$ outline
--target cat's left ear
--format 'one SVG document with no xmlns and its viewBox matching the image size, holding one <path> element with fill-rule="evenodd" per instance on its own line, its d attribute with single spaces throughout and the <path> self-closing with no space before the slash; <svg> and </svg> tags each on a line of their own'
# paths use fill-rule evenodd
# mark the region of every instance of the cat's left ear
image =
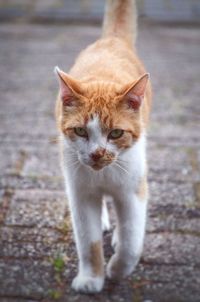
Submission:
<svg viewBox="0 0 200 302">
<path fill-rule="evenodd" d="M 57 76 L 59 82 L 60 90 L 60 96 L 64 106 L 72 107 L 72 106 L 76 105 L 77 101 L 75 100 L 82 94 L 81 90 L 80 85 L 77 80 L 75 80 L 70 76 L 61 70 L 56 66 L 54 70 Z"/>
<path fill-rule="evenodd" d="M 138 111 L 141 105 L 144 98 L 146 87 L 150 76 L 149 73 L 147 73 L 142 76 L 132 85 L 128 87 L 123 95 L 123 99 L 128 103 L 129 108 L 131 108 L 135 111 Z"/>
</svg>

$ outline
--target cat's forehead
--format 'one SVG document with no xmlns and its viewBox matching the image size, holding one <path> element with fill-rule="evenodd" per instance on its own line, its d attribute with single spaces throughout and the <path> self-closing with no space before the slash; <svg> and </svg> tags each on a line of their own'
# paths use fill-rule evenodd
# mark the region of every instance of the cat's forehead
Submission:
<svg viewBox="0 0 200 302">
<path fill-rule="evenodd" d="M 86 102 L 79 112 L 79 120 L 83 120 L 84 125 L 90 130 L 91 129 L 101 129 L 101 131 L 105 133 L 111 129 L 115 128 L 128 127 L 129 129 L 130 119 L 125 118 L 122 110 L 115 105 L 117 104 L 113 104 L 112 100 L 109 102 L 112 104 L 105 104 L 101 99 L 98 104 L 98 102 L 93 102 L 89 104 Z"/>
<path fill-rule="evenodd" d="M 103 133 L 107 132 L 110 128 L 111 125 L 105 123 L 103 119 L 102 121 L 101 115 L 97 113 L 90 115 L 87 121 L 86 126 L 89 133 L 98 135 L 98 136 L 102 134 Z"/>
<path fill-rule="evenodd" d="M 102 130 L 104 129 L 102 129 L 100 120 L 98 115 L 97 114 L 92 116 L 91 116 L 87 123 L 86 128 L 87 126 L 87 130 L 89 134 L 96 137 L 97 138 L 102 135 Z"/>
<path fill-rule="evenodd" d="M 110 82 L 98 81 L 94 81 L 89 84 L 86 85 L 84 90 L 84 94 L 88 100 L 94 101 L 100 100 L 109 101 L 110 99 L 114 99 L 119 96 L 119 91 L 121 86 L 116 85 L 116 83 Z"/>
<path fill-rule="evenodd" d="M 104 82 L 91 82 L 89 85 L 83 86 L 84 90 L 83 97 L 81 105 L 78 109 L 78 119 L 84 121 L 85 126 L 88 124 L 90 128 L 99 126 L 103 130 L 112 128 L 114 119 L 118 118 L 119 112 L 118 108 L 119 98 L 118 89 L 119 89 L 117 85 L 111 82 L 108 83 Z"/>
<path fill-rule="evenodd" d="M 96 113 L 95 115 L 92 115 L 88 121 L 87 124 L 87 128 L 90 130 L 95 129 L 93 128 L 99 129 L 100 127 L 99 117 Z"/>
<path fill-rule="evenodd" d="M 85 112 L 86 115 L 84 119 L 85 123 L 84 123 L 87 128 L 92 131 L 92 129 L 96 129 L 97 131 L 101 130 L 101 132 L 105 132 L 113 127 L 113 123 L 114 124 L 116 120 L 115 115 L 112 111 L 107 108 L 99 108 L 96 110 L 95 111 L 96 108 L 91 108 L 91 111 L 89 111 L 89 110 Z"/>
</svg>

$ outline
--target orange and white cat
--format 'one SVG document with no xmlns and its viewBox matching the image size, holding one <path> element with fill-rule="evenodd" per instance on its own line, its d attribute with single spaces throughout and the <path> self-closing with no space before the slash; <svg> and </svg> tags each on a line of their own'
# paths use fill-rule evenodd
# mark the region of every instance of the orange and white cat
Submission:
<svg viewBox="0 0 200 302">
<path fill-rule="evenodd" d="M 105 196 L 112 196 L 118 222 L 113 235 L 113 244 L 115 251 L 108 264 L 106 271 L 108 278 L 115 278 L 124 277 L 131 274 L 139 260 L 142 250 L 145 231 L 147 202 L 148 197 L 146 156 L 145 152 L 147 127 L 151 100 L 151 89 L 149 81 L 149 76 L 137 55 L 134 45 L 136 33 L 136 19 L 135 0 L 107 0 L 107 5 L 104 20 L 102 37 L 80 53 L 74 65 L 68 73 L 63 72 L 56 66 L 55 70 L 59 81 L 60 88 L 56 106 L 56 117 L 61 139 L 62 155 L 62 165 L 78 254 L 79 260 L 79 271 L 72 283 L 72 288 L 81 292 L 99 292 L 103 288 L 104 280 L 104 261 L 102 243 L 102 220 L 105 228 L 109 227 L 108 215 L 105 200 L 103 203 Z"/>
</svg>

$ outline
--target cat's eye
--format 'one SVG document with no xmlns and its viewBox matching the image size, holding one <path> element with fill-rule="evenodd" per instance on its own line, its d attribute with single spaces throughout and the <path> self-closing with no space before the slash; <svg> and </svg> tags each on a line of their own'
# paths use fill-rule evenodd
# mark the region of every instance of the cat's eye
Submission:
<svg viewBox="0 0 200 302">
<path fill-rule="evenodd" d="M 124 130 L 120 129 L 115 129 L 111 131 L 108 136 L 109 139 L 117 139 L 121 137 L 124 133 Z"/>
<path fill-rule="evenodd" d="M 87 131 L 83 128 L 81 127 L 78 127 L 74 128 L 74 130 L 75 134 L 81 137 L 88 137 Z"/>
</svg>

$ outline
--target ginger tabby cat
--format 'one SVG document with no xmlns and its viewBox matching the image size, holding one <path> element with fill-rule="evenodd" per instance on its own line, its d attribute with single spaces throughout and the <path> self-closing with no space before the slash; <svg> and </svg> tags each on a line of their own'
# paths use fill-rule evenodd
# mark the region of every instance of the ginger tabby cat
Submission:
<svg viewBox="0 0 200 302">
<path fill-rule="evenodd" d="M 125 277 L 132 273 L 140 258 L 142 250 L 145 231 L 147 202 L 148 196 L 146 154 L 145 148 L 147 127 L 151 102 L 151 91 L 149 76 L 137 55 L 134 45 L 136 33 L 136 17 L 135 0 L 107 0 L 102 37 L 80 53 L 74 65 L 68 73 L 55 68 L 60 88 L 56 106 L 56 118 L 61 140 L 62 156 L 62 166 L 66 187 L 79 261 L 79 271 L 72 283 L 72 288 L 77 291 L 89 293 L 98 292 L 102 290 L 104 282 L 104 261 L 102 243 L 102 228 L 109 229 L 109 221 L 106 203 L 107 196 L 112 197 L 117 218 L 117 222 L 112 241 L 115 251 L 107 266 L 106 273 L 108 278 L 114 278 Z"/>
</svg>

